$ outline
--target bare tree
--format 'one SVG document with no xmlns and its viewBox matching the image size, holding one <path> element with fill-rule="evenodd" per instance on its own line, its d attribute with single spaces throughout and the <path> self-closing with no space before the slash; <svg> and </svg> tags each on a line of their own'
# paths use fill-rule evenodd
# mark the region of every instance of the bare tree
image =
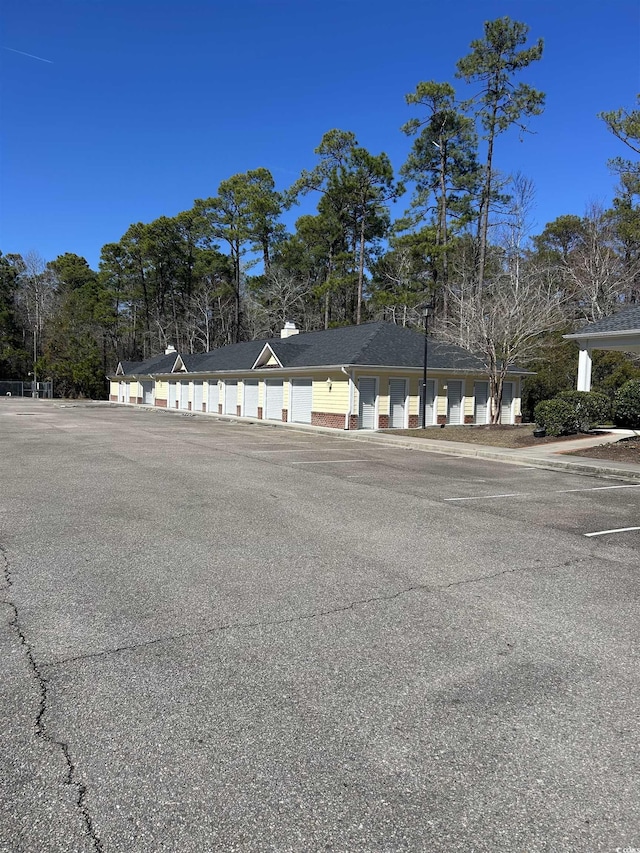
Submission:
<svg viewBox="0 0 640 853">
<path fill-rule="evenodd" d="M 626 293 L 631 289 L 640 270 L 638 260 L 627 264 L 618 242 L 615 224 L 610 214 L 597 204 L 591 204 L 582 220 L 582 228 L 576 245 L 563 260 L 563 268 L 566 287 L 572 297 L 576 319 L 586 322 L 592 322 L 614 312 L 617 305 L 624 300 Z"/>
<path fill-rule="evenodd" d="M 515 275 L 512 269 L 486 283 L 481 291 L 472 286 L 462 287 L 450 286 L 448 295 L 450 311 L 448 318 L 440 323 L 439 331 L 443 337 L 463 346 L 484 360 L 490 384 L 491 423 L 499 423 L 504 381 L 509 369 L 517 365 L 524 366 L 528 360 L 539 354 L 546 333 L 560 328 L 566 323 L 563 297 L 550 270 L 527 266 Z"/>
</svg>

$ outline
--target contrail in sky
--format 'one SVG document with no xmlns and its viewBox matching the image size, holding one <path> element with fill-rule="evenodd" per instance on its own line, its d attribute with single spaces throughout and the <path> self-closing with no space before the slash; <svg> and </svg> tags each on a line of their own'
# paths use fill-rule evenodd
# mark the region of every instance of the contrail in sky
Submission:
<svg viewBox="0 0 640 853">
<path fill-rule="evenodd" d="M 20 54 L 24 56 L 32 58 L 46 63 L 53 64 L 53 61 L 28 53 L 15 49 L 10 48 L 5 46 L 4 49 Z"/>
</svg>

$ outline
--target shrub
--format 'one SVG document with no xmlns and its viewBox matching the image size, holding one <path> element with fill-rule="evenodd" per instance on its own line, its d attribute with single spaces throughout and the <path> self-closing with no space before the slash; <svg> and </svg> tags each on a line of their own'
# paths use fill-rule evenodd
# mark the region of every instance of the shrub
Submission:
<svg viewBox="0 0 640 853">
<path fill-rule="evenodd" d="M 534 417 L 537 425 L 546 430 L 547 434 L 551 436 L 558 436 L 573 433 L 577 431 L 576 415 L 573 406 L 569 403 L 563 400 L 557 399 L 542 401 L 535 406 L 534 413 Z"/>
<path fill-rule="evenodd" d="M 640 428 L 640 380 L 629 380 L 623 384 L 615 394 L 613 409 L 614 419 L 616 426 L 632 429 L 636 429 Z"/>
<path fill-rule="evenodd" d="M 570 404 L 574 411 L 577 428 L 582 432 L 588 432 L 592 427 L 609 420 L 611 416 L 611 404 L 607 395 L 592 391 L 564 391 L 557 395 L 557 398 Z"/>
</svg>

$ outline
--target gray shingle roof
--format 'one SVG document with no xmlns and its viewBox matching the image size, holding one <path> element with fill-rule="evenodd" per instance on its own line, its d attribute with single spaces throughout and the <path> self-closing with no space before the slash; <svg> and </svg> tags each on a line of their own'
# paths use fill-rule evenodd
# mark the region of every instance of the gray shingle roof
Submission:
<svg viewBox="0 0 640 853">
<path fill-rule="evenodd" d="M 640 332 L 640 305 L 635 305 L 631 307 L 624 309 L 611 316 L 605 317 L 582 328 L 569 337 L 587 337 L 593 334 L 600 334 L 610 332 L 621 332 L 636 331 Z"/>
<path fill-rule="evenodd" d="M 320 367 L 324 365 L 356 365 L 422 368 L 424 353 L 424 334 L 391 323 L 378 322 L 298 334 L 284 339 L 276 338 L 234 344 L 206 353 L 180 356 L 189 373 L 211 373 L 250 370 L 267 342 L 284 368 Z M 428 338 L 428 363 L 430 369 L 447 369 L 465 371 L 486 372 L 482 359 L 455 345 Z M 174 355 L 170 364 L 163 361 L 163 367 L 155 366 L 152 371 L 148 370 L 149 362 L 145 362 L 131 370 L 132 375 L 146 372 L 169 373 L 175 359 Z M 514 367 L 508 372 L 523 373 L 522 369 Z"/>
<path fill-rule="evenodd" d="M 176 360 L 178 354 L 174 352 L 169 354 L 162 354 L 154 356 L 142 362 L 120 362 L 125 375 L 147 375 L 157 373 L 170 373 Z"/>
</svg>

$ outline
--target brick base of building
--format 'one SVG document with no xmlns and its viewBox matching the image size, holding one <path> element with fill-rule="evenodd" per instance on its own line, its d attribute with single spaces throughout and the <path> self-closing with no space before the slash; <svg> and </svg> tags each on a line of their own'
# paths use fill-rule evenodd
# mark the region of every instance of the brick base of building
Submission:
<svg viewBox="0 0 640 853">
<path fill-rule="evenodd" d="M 192 409 L 192 404 L 190 400 L 188 403 L 188 411 L 191 411 Z"/>
<path fill-rule="evenodd" d="M 351 415 L 349 421 L 349 430 L 357 430 L 359 426 L 359 420 L 358 415 Z"/>
<path fill-rule="evenodd" d="M 258 407 L 257 412 L 257 416 L 259 420 L 263 419 L 263 409 L 262 407 Z"/>
<path fill-rule="evenodd" d="M 109 398 L 111 402 L 118 402 L 118 397 L 117 393 L 116 395 L 111 394 Z"/>
<path fill-rule="evenodd" d="M 409 415 L 408 420 L 408 429 L 415 429 L 419 428 L 420 424 L 420 415 Z"/>
<path fill-rule="evenodd" d="M 312 412 L 311 419 L 312 426 L 313 425 L 328 427 L 338 429 L 344 429 L 345 425 L 345 418 L 344 414 L 329 413 L 323 412 Z"/>
<path fill-rule="evenodd" d="M 241 407 L 242 406 L 238 405 L 236 407 L 236 414 L 239 418 L 241 415 Z"/>
<path fill-rule="evenodd" d="M 389 426 L 389 416 L 385 414 L 378 415 L 378 429 L 387 429 Z"/>
<path fill-rule="evenodd" d="M 218 407 L 218 414 L 223 414 L 223 409 L 222 404 L 219 404 Z"/>
<path fill-rule="evenodd" d="M 163 399 L 156 399 L 155 402 L 155 406 L 158 407 L 163 408 L 167 408 L 167 400 Z"/>
<path fill-rule="evenodd" d="M 446 424 L 447 420 L 446 416 L 444 415 L 438 415 L 437 418 L 437 424 L 440 425 Z"/>
<path fill-rule="evenodd" d="M 522 422 L 522 415 L 516 415 L 515 418 L 515 423 L 517 424 L 521 424 Z"/>
<path fill-rule="evenodd" d="M 464 418 L 464 424 L 473 424 L 474 422 L 474 416 L 472 415 L 465 415 Z"/>
<path fill-rule="evenodd" d="M 284 409 L 283 407 L 282 412 L 282 422 L 287 422 L 288 420 L 288 409 Z"/>
</svg>

